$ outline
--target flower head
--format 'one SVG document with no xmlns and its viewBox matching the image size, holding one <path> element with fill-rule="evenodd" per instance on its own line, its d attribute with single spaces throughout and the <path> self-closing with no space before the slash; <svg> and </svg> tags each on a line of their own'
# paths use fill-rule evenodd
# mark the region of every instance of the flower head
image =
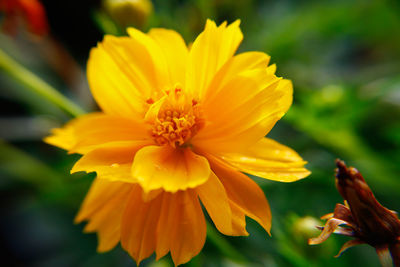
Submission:
<svg viewBox="0 0 400 267">
<path fill-rule="evenodd" d="M 270 139 L 264 137 L 288 109 L 292 101 L 292 85 L 290 81 L 275 77 L 275 65 L 268 66 L 269 56 L 260 52 L 249 52 L 233 56 L 242 39 L 238 21 L 228 25 L 224 23 L 219 26 L 208 20 L 205 28 L 189 49 L 180 35 L 169 29 L 152 29 L 147 35 L 133 28 L 128 29 L 129 37 L 118 37 L 108 36 L 91 51 L 87 72 L 92 94 L 103 111 L 86 115 L 73 120 L 61 129 L 54 129 L 52 136 L 46 138 L 46 142 L 83 155 L 71 171 L 97 172 L 97 176 L 77 216 L 76 221 L 89 220 L 85 230 L 97 232 L 99 237 L 99 251 L 106 251 L 112 248 L 120 241 L 122 245 L 138 263 L 155 252 L 158 259 L 170 252 L 175 265 L 185 263 L 199 253 L 204 244 L 206 235 L 206 226 L 200 200 L 220 233 L 234 236 L 247 235 L 245 216 L 252 217 L 269 233 L 271 225 L 271 216 L 268 203 L 262 191 L 257 184 L 242 172 L 277 181 L 290 182 L 306 177 L 310 173 L 303 167 L 305 163 L 296 152 Z"/>
<path fill-rule="evenodd" d="M 386 264 L 390 259 L 389 251 L 390 252 L 396 266 L 400 266 L 400 222 L 396 213 L 382 206 L 375 198 L 371 190 L 358 170 L 352 167 L 348 168 L 343 161 L 337 160 L 336 181 L 336 186 L 345 201 L 345 205 L 337 204 L 333 212 L 322 217 L 323 219 L 327 219 L 326 225 L 320 228 L 323 232 L 316 238 L 309 239 L 309 244 L 319 244 L 323 242 L 333 233 L 349 236 L 354 238 L 343 245 L 337 257 L 347 249 L 353 246 L 361 244 L 367 244 L 375 248 L 379 256 L 383 266 L 389 266 Z"/>
</svg>

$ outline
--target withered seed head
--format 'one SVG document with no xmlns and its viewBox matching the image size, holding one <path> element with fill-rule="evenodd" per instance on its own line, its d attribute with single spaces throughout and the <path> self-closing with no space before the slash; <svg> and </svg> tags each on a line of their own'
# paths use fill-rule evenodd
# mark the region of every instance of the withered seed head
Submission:
<svg viewBox="0 0 400 267">
<path fill-rule="evenodd" d="M 319 244 L 323 242 L 333 233 L 349 236 L 354 238 L 343 245 L 338 255 L 348 248 L 356 245 L 365 243 L 374 247 L 376 250 L 383 266 L 391 266 L 389 253 L 390 251 L 395 266 L 400 266 L 400 222 L 396 213 L 382 206 L 375 198 L 373 193 L 359 171 L 352 167 L 347 168 L 344 162 L 340 160 L 336 160 L 337 167 L 335 180 L 337 189 L 344 199 L 345 205 L 337 204 L 333 213 L 327 214 L 321 218 L 327 220 L 325 227 L 317 227 L 322 230 L 320 237 L 309 239 L 309 244 Z"/>
<path fill-rule="evenodd" d="M 380 204 L 376 199 L 373 193 L 358 170 L 352 167 L 347 168 L 344 162 L 340 160 L 336 160 L 337 169 L 336 172 L 336 185 L 339 192 L 349 205 L 355 224 L 357 227 L 356 232 L 360 239 L 374 247 L 385 244 L 395 242 L 400 235 L 400 222 L 395 212 L 391 211 Z"/>
</svg>

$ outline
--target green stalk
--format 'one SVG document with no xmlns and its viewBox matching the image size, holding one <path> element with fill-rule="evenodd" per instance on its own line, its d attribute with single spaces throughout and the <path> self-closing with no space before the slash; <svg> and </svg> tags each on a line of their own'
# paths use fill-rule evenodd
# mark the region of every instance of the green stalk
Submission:
<svg viewBox="0 0 400 267">
<path fill-rule="evenodd" d="M 21 84 L 27 89 L 42 97 L 44 99 L 54 104 L 67 113 L 75 117 L 85 113 L 85 111 L 67 98 L 60 93 L 54 88 L 37 76 L 21 65 L 13 59 L 0 49 L 0 70 L 2 70 L 6 73 L 16 81 Z"/>
</svg>

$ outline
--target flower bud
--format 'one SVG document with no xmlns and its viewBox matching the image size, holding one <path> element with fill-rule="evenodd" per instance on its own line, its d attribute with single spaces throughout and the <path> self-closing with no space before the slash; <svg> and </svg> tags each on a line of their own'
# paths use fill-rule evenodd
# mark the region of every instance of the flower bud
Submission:
<svg viewBox="0 0 400 267">
<path fill-rule="evenodd" d="M 142 28 L 146 23 L 149 16 L 153 10 L 153 6 L 151 0 L 104 0 L 103 3 L 104 8 L 110 16 L 120 27 L 125 28 L 131 26 Z"/>
<path fill-rule="evenodd" d="M 294 224 L 293 227 L 293 231 L 295 235 L 296 236 L 300 236 L 303 238 L 307 239 L 319 233 L 319 231 L 315 226 L 320 224 L 319 220 L 315 218 L 310 216 L 305 216 L 307 217 L 302 217 L 297 219 Z"/>
</svg>

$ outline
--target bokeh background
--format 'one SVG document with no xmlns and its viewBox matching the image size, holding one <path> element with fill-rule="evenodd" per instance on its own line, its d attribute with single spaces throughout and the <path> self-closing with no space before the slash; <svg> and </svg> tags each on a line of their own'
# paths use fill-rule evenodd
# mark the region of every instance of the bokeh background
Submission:
<svg viewBox="0 0 400 267">
<path fill-rule="evenodd" d="M 156 0 L 138 5 L 139 0 L 126 5 L 118 1 L 63 1 L 41 0 L 47 15 L 48 30 L 36 32 L 30 28 L 25 13 L 0 10 L 0 49 L 87 111 L 98 109 L 91 98 L 85 75 L 85 67 L 90 48 L 103 38 L 104 33 L 123 35 L 125 26 L 133 25 L 145 31 L 152 27 L 172 28 L 180 32 L 189 44 L 203 28 L 207 18 L 231 22 L 240 17 L 244 40 L 239 51 L 259 50 L 269 54 L 278 67 L 278 75 L 292 80 L 294 84 L 294 104 L 287 114 L 273 129 L 268 136 L 293 148 L 309 162 L 310 176 L 298 182 L 286 184 L 254 178 L 264 190 L 271 206 L 273 216 L 272 237 L 268 236 L 257 223 L 247 219 L 250 237 L 225 237 L 210 228 L 204 250 L 186 266 L 378 266 L 379 262 L 373 248 L 365 245 L 350 249 L 339 258 L 333 258 L 347 238 L 335 235 L 319 246 L 307 246 L 307 238 L 319 235 L 314 225 L 323 223 L 317 218 L 332 211 L 336 203 L 343 202 L 334 185 L 334 159 L 340 158 L 361 171 L 380 202 L 390 209 L 400 211 L 400 2 L 396 0 L 323 1 L 199 0 Z M 78 157 L 43 143 L 42 139 L 51 129 L 68 121 L 71 117 L 4 71 L 0 63 L 0 251 L 1 266 L 135 266 L 134 262 L 119 246 L 110 252 L 102 254 L 96 253 L 97 235 L 82 233 L 83 225 L 73 225 L 73 219 L 94 176 L 81 174 L 69 175 L 69 170 Z M 156 262 L 153 257 L 143 262 L 143 266 L 173 266 L 168 257 Z"/>
</svg>

